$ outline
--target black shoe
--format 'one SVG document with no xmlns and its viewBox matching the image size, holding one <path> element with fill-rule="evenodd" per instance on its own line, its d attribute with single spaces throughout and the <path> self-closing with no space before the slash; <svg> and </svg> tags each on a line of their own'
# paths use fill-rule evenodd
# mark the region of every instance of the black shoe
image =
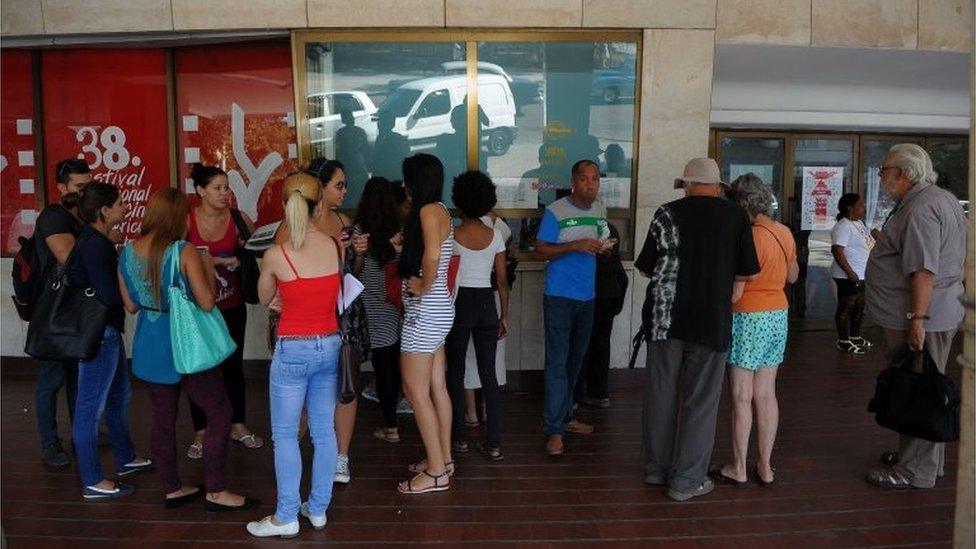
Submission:
<svg viewBox="0 0 976 549">
<path fill-rule="evenodd" d="M 216 503 L 205 499 L 203 503 L 205 509 L 209 511 L 218 512 L 226 512 L 250 510 L 260 505 L 260 500 L 245 495 L 243 504 L 238 506 L 233 506 Z"/>
<path fill-rule="evenodd" d="M 42 449 L 42 459 L 45 464 L 51 467 L 64 467 L 70 465 L 70 459 L 68 455 L 64 450 L 60 442 L 60 441 L 46 445 Z"/>
<path fill-rule="evenodd" d="M 610 398 L 598 398 L 584 397 L 579 401 L 583 404 L 592 407 L 602 409 L 608 409 L 610 406 Z"/>
<path fill-rule="evenodd" d="M 204 494 L 204 487 L 201 485 L 197 487 L 197 491 L 182 496 L 171 498 L 165 498 L 165 509 L 174 509 L 179 508 L 192 501 L 196 500 Z"/>
</svg>

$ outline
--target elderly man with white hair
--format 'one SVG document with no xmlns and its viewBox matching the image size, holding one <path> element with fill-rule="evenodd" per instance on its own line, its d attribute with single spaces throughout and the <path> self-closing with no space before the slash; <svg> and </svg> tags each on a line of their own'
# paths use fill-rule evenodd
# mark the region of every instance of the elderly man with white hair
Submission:
<svg viewBox="0 0 976 549">
<path fill-rule="evenodd" d="M 963 280 L 967 221 L 961 206 L 951 193 L 935 185 L 937 178 L 927 151 L 915 144 L 901 144 L 893 146 L 884 159 L 879 171 L 882 187 L 898 202 L 884 223 L 870 255 L 866 275 L 867 311 L 883 329 L 886 346 L 890 356 L 904 349 L 928 352 L 941 372 L 945 371 L 954 335 L 965 313 L 958 297 L 963 293 Z M 872 469 L 866 478 L 869 483 L 887 489 L 933 488 L 938 476 L 943 476 L 944 444 L 901 435 L 898 451 L 882 454 L 883 467 Z"/>
</svg>

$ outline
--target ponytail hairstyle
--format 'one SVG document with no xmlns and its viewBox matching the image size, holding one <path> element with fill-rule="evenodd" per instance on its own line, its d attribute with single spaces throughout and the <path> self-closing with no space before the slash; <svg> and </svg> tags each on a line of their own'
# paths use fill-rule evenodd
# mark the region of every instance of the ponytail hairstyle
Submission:
<svg viewBox="0 0 976 549">
<path fill-rule="evenodd" d="M 316 177 L 308 173 L 295 173 L 287 177 L 282 187 L 282 199 L 284 206 L 285 222 L 289 230 L 291 243 L 294 249 L 300 249 L 304 244 L 307 229 L 316 206 L 321 198 L 321 185 Z"/>
<path fill-rule="evenodd" d="M 425 249 L 420 217 L 420 211 L 424 206 L 441 200 L 444 181 L 444 170 L 441 161 L 435 156 L 423 153 L 418 153 L 403 160 L 403 169 L 404 183 L 411 200 L 411 208 L 406 218 L 403 232 L 404 238 L 403 247 L 398 267 L 398 274 L 404 279 L 419 275 Z"/>
<path fill-rule="evenodd" d="M 152 195 L 148 201 L 141 229 L 142 237 L 149 237 L 149 248 L 145 274 L 150 284 L 151 289 L 158 303 L 161 299 L 162 273 L 164 254 L 169 245 L 177 241 L 185 239 L 188 229 L 187 220 L 189 212 L 189 203 L 185 193 L 173 188 L 164 188 Z"/>
<path fill-rule="evenodd" d="M 855 193 L 847 193 L 842 195 L 838 202 L 838 212 L 836 216 L 836 220 L 840 220 L 848 216 L 851 210 L 860 199 L 859 195 Z"/>
<path fill-rule="evenodd" d="M 195 189 L 202 188 L 206 188 L 215 177 L 227 175 L 225 171 L 215 166 L 206 166 L 198 162 L 192 165 L 190 175 Z"/>
<path fill-rule="evenodd" d="M 80 193 L 75 193 L 79 198 L 77 203 L 78 209 L 78 215 L 83 222 L 89 225 L 104 220 L 101 211 L 103 207 L 112 207 L 118 199 L 120 194 L 118 188 L 113 185 L 101 182 L 90 182 Z"/>
</svg>

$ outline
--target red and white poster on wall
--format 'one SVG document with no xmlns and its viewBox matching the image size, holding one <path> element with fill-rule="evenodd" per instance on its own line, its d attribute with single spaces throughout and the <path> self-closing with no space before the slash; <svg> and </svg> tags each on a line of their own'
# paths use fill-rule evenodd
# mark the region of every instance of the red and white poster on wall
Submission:
<svg viewBox="0 0 976 549">
<path fill-rule="evenodd" d="M 167 64 L 165 51 L 154 49 L 80 49 L 47 51 L 42 54 L 41 68 L 48 203 L 59 200 L 53 168 L 59 160 L 67 158 L 85 158 L 96 179 L 118 186 L 131 211 L 118 228 L 127 242 L 138 236 L 147 200 L 154 191 L 171 185 L 167 96 Z"/>
<path fill-rule="evenodd" d="M 33 126 L 34 116 L 34 81 L 32 71 L 32 54 L 25 50 L 5 50 L 0 53 L 0 150 L 0 252 L 12 254 L 19 250 L 18 237 L 22 236 L 29 237 L 33 232 L 37 213 L 40 205 L 38 197 L 35 130 Z"/>
<path fill-rule="evenodd" d="M 835 214 L 840 197 L 843 193 L 844 167 L 803 167 L 803 189 L 801 216 L 801 230 L 831 230 L 835 222 Z"/>
<path fill-rule="evenodd" d="M 188 47 L 175 50 L 175 65 L 177 86 L 178 146 L 180 179 L 189 193 L 194 193 L 189 174 L 193 162 L 217 166 L 226 171 L 237 206 L 260 226 L 283 218 L 279 189 L 283 180 L 296 167 L 297 153 L 290 45 L 286 42 L 275 41 L 242 44 Z"/>
</svg>

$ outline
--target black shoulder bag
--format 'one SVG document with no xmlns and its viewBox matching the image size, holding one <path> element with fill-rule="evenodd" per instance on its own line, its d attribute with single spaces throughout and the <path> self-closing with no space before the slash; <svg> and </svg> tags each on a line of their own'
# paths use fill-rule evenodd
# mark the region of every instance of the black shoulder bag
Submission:
<svg viewBox="0 0 976 549">
<path fill-rule="evenodd" d="M 339 261 L 339 293 L 336 311 L 341 340 L 339 352 L 339 362 L 338 399 L 341 404 L 348 404 L 354 401 L 358 395 L 357 384 L 363 355 L 359 344 L 352 339 L 349 326 L 349 319 L 352 308 L 347 308 L 340 313 L 340 308 L 344 300 L 343 296 L 344 276 L 342 261 Z M 341 259 L 341 244 L 333 237 L 337 250 L 337 254 Z"/>
<path fill-rule="evenodd" d="M 251 304 L 255 304 L 259 303 L 259 298 L 257 288 L 258 280 L 260 276 L 260 272 L 254 252 L 246 249 L 242 246 L 238 246 L 235 254 L 239 261 L 241 270 L 241 283 L 243 296 L 246 303 Z M 236 209 L 231 209 L 230 213 L 237 230 L 239 238 L 245 242 L 251 237 L 251 233 L 240 211 Z"/>
<path fill-rule="evenodd" d="M 98 299 L 93 288 L 70 285 L 66 272 L 78 247 L 77 243 L 63 268 L 57 265 L 52 268 L 37 299 L 28 328 L 24 353 L 38 360 L 73 362 L 90 359 L 97 355 L 102 340 L 108 308 Z"/>
<path fill-rule="evenodd" d="M 960 397 L 953 380 L 940 372 L 929 353 L 924 349 L 920 352 L 912 352 L 905 348 L 893 358 L 889 367 L 877 376 L 875 393 L 868 406 L 868 412 L 874 413 L 876 422 L 881 426 L 902 434 L 935 442 L 950 442 L 958 439 L 960 431 L 959 417 L 960 411 Z M 922 360 L 923 372 L 912 371 L 917 360 Z"/>
</svg>

